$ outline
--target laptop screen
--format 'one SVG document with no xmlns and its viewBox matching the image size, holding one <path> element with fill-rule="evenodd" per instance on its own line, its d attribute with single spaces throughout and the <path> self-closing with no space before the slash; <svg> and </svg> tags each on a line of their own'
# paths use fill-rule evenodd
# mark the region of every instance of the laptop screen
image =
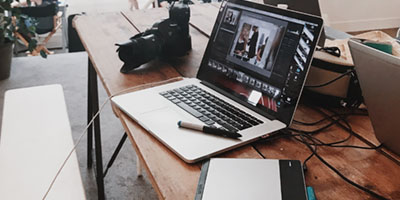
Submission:
<svg viewBox="0 0 400 200">
<path fill-rule="evenodd" d="M 263 0 L 264 3 L 267 4 L 276 6 L 280 4 L 283 4 L 288 6 L 288 9 L 293 10 L 294 10 L 310 14 L 318 16 L 321 16 L 321 13 L 318 0 L 301 0 L 303 1 L 295 0 Z"/>
<path fill-rule="evenodd" d="M 267 117 L 277 119 L 289 125 L 292 119 L 305 79 L 315 46 L 318 39 L 323 20 L 319 18 L 272 7 L 239 0 L 230 1 L 223 1 L 204 56 L 197 77 L 206 84 L 230 97 L 240 103 Z"/>
<path fill-rule="evenodd" d="M 286 5 L 288 9 L 302 12 L 310 14 L 317 16 L 321 16 L 320 6 L 319 5 L 319 1 L 317 0 L 300 0 L 302 1 L 296 0 L 264 0 L 263 2 L 270 5 L 277 6 L 280 4 L 282 5 Z M 323 29 L 318 43 L 319 46 L 324 47 L 324 45 L 326 37 L 324 31 Z"/>
</svg>

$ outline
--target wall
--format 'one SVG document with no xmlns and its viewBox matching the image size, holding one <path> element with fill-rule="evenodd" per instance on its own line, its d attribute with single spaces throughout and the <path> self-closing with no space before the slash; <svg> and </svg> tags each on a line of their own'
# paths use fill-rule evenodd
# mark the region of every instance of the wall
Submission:
<svg viewBox="0 0 400 200">
<path fill-rule="evenodd" d="M 319 0 L 321 11 L 326 24 L 336 29 L 343 31 L 358 31 L 376 29 L 395 28 L 400 26 L 400 0 Z"/>
</svg>

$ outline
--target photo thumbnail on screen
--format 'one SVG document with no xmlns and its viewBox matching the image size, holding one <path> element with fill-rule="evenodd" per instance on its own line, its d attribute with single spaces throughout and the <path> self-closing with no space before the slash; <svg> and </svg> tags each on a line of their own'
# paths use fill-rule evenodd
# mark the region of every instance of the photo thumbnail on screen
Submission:
<svg viewBox="0 0 400 200">
<path fill-rule="evenodd" d="M 227 9 L 226 14 L 224 19 L 224 23 L 226 23 L 230 25 L 236 25 L 237 21 L 237 20 L 239 17 L 240 12 L 237 10 L 231 9 Z"/>
<path fill-rule="evenodd" d="M 239 20 L 238 26 L 234 40 L 231 45 L 230 51 L 227 57 L 228 60 L 237 64 L 248 68 L 255 71 L 260 72 L 268 77 L 272 74 L 273 68 L 285 30 L 285 26 L 278 24 L 269 22 L 268 20 L 263 20 L 252 17 L 244 11 Z"/>
</svg>

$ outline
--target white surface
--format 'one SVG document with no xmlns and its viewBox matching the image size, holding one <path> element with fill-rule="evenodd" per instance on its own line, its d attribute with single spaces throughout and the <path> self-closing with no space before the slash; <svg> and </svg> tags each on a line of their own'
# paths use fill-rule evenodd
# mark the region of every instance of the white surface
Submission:
<svg viewBox="0 0 400 200">
<path fill-rule="evenodd" d="M 202 200 L 218 200 L 222 199 L 237 200 L 243 200 L 247 199 L 256 200 L 263 200 L 267 199 L 272 200 L 278 200 L 282 199 L 281 194 L 281 189 L 279 165 L 279 160 L 255 159 L 211 159 L 203 193 L 203 197 Z"/>
<path fill-rule="evenodd" d="M 326 24 L 336 29 L 343 31 L 358 31 L 376 29 L 392 28 L 400 26 L 400 0 L 387 0 L 383 1 L 373 0 L 319 0 L 320 5 L 324 20 L 327 22 Z"/>
<path fill-rule="evenodd" d="M 7 91 L 5 95 L 3 117 L 0 142 L 0 199 L 42 199 L 46 192 L 52 180 L 73 146 L 71 131 L 62 89 L 61 85 L 44 86 L 11 90 Z M 49 194 L 47 199 L 75 199 L 73 200 L 85 199 L 85 195 L 80 175 L 76 154 L 74 153 L 59 176 Z"/>
<path fill-rule="evenodd" d="M 137 121 L 140 125 L 151 133 L 163 143 L 182 158 L 186 162 L 194 162 L 240 146 L 255 140 L 262 136 L 284 128 L 287 125 L 277 120 L 270 120 L 245 107 L 199 83 L 199 79 L 185 79 L 185 80 L 122 95 L 112 98 L 112 101 L 132 118 Z M 255 117 L 263 121 L 265 123 L 240 131 L 242 137 L 236 140 L 202 133 L 198 131 L 186 129 L 178 128 L 177 121 L 183 121 L 196 124 L 204 124 L 204 123 L 166 99 L 158 93 L 164 91 L 188 85 L 194 84 L 208 92 Z"/>
</svg>

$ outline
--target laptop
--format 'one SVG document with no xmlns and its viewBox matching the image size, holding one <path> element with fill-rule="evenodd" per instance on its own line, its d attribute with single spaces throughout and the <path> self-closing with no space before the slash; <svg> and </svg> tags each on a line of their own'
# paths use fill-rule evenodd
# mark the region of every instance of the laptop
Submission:
<svg viewBox="0 0 400 200">
<path fill-rule="evenodd" d="M 264 3 L 267 4 L 275 6 L 282 5 L 286 5 L 288 9 L 306 13 L 317 16 L 321 16 L 320 6 L 319 5 L 319 1 L 317 0 L 300 0 L 302 1 L 296 0 L 264 0 Z M 324 47 L 326 37 L 324 29 L 323 29 L 318 43 L 317 43 L 320 47 Z"/>
<path fill-rule="evenodd" d="M 400 115 L 400 108 L 399 104 L 400 100 L 400 58 L 370 47 L 353 40 L 349 40 L 349 45 L 357 74 L 360 84 L 365 103 L 367 107 L 369 116 L 377 139 L 385 146 L 400 156 L 400 128 L 397 117 Z"/>
<path fill-rule="evenodd" d="M 196 78 L 187 78 L 183 80 L 147 89 L 121 95 L 112 98 L 112 102 L 186 162 L 191 163 L 201 160 L 246 144 L 284 128 L 290 125 L 302 90 L 316 44 L 318 40 L 323 22 L 321 18 L 301 13 L 240 0 L 222 1 L 219 12 Z M 202 133 L 202 132 L 178 128 L 177 121 L 183 121 L 198 124 L 203 124 L 237 132 L 243 136 L 238 139 L 231 139 Z"/>
</svg>

